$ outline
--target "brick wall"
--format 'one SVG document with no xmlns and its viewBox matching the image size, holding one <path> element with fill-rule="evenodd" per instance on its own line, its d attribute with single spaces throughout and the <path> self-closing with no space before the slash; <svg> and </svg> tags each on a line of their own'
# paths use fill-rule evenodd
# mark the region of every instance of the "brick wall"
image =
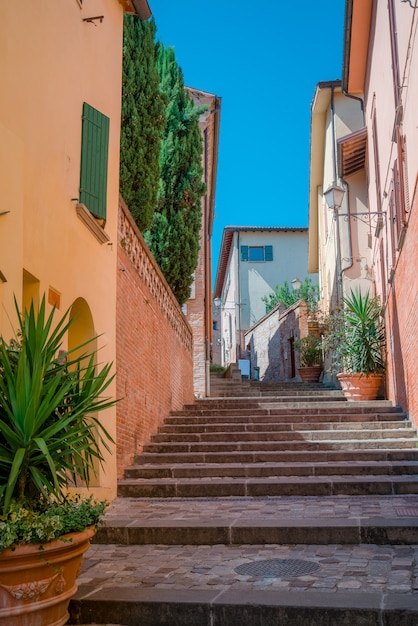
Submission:
<svg viewBox="0 0 418 626">
<path fill-rule="evenodd" d="M 417 256 L 418 226 L 418 189 L 416 188 L 409 219 L 407 231 L 402 250 L 399 255 L 391 288 L 388 295 L 388 305 L 386 309 L 386 315 L 388 367 L 387 372 L 387 397 L 396 404 L 400 404 L 418 427 L 418 387 L 417 364 L 418 329 L 418 275 L 416 262 Z"/>
<path fill-rule="evenodd" d="M 122 475 L 123 469 L 132 462 L 135 453 L 139 452 L 171 410 L 181 408 L 184 403 L 193 401 L 193 385 L 192 332 L 179 306 L 154 260 L 122 199 L 119 208 L 118 231 L 118 260 L 116 326 L 117 338 L 117 397 L 122 399 L 117 405 L 117 449 L 118 477 Z"/>
</svg>

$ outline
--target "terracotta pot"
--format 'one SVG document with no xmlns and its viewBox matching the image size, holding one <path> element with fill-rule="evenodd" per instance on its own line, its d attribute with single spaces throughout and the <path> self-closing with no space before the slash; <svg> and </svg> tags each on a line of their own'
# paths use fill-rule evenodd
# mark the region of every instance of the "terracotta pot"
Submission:
<svg viewBox="0 0 418 626">
<path fill-rule="evenodd" d="M 352 401 L 361 401 L 376 400 L 383 377 L 383 374 L 365 374 L 355 373 L 351 374 L 345 373 L 339 373 L 337 376 L 346 399 Z"/>
<path fill-rule="evenodd" d="M 67 609 L 70 600 L 77 590 L 76 579 L 81 567 L 83 554 L 88 549 L 91 537 L 95 534 L 94 528 L 87 528 L 85 531 L 66 535 L 62 538 L 43 545 L 35 544 L 18 546 L 15 550 L 7 549 L 0 553 L 0 626 L 63 626 L 69 618 Z"/>
<path fill-rule="evenodd" d="M 322 370 L 322 365 L 315 365 L 317 366 L 302 367 L 298 369 L 299 374 L 303 382 L 318 382 L 320 378 Z"/>
</svg>

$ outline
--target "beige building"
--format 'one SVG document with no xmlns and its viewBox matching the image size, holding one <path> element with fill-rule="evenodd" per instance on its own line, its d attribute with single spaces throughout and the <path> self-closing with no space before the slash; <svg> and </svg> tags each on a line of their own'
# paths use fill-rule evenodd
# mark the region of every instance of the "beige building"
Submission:
<svg viewBox="0 0 418 626">
<path fill-rule="evenodd" d="M 367 290 L 371 284 L 372 242 L 370 236 L 370 215 L 368 211 L 365 168 L 366 144 L 363 113 L 360 101 L 345 96 L 342 92 L 341 81 L 320 82 L 316 88 L 312 104 L 309 206 L 309 272 L 319 272 L 322 303 L 326 310 L 338 306 L 351 289 L 359 286 Z M 325 199 L 329 192 L 332 199 L 332 189 L 336 190 L 337 202 Z M 337 190 L 342 190 L 339 199 Z"/>
<path fill-rule="evenodd" d="M 13 297 L 22 308 L 38 302 L 45 293 L 49 306 L 55 305 L 60 315 L 69 309 L 75 320 L 68 337 L 69 348 L 99 334 L 100 357 L 103 362 L 115 361 L 115 340 L 117 225 L 119 189 L 119 153 L 122 65 L 123 16 L 126 11 L 147 19 L 151 14 L 146 0 L 71 0 L 65 2 L 45 0 L 23 0 L 18 3 L 0 2 L 0 73 L 2 82 L 0 104 L 0 331 L 8 339 L 15 330 Z M 98 496 L 111 499 L 116 493 L 116 458 L 106 453 L 105 472 L 100 470 L 95 489 Z M 116 408 L 102 413 L 104 426 L 114 437 L 116 430 Z"/>
</svg>

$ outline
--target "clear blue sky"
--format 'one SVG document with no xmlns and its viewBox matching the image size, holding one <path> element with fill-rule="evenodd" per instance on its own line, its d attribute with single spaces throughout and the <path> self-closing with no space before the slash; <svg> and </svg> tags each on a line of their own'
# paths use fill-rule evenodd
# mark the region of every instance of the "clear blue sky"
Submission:
<svg viewBox="0 0 418 626">
<path fill-rule="evenodd" d="M 308 202 L 310 125 L 310 107 L 317 82 L 341 78 L 345 0 L 292 1 L 288 0 L 148 0 L 158 29 L 157 37 L 166 46 L 174 46 L 177 62 L 182 68 L 186 85 L 215 94 L 222 99 L 219 157 L 213 242 L 213 271 L 215 276 L 223 228 L 230 225 L 249 226 L 308 226 Z"/>
</svg>

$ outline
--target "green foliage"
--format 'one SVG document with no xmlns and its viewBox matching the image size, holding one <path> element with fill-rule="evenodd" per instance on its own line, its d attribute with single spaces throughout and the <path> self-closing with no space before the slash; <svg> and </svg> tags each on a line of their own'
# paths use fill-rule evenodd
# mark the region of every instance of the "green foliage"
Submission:
<svg viewBox="0 0 418 626">
<path fill-rule="evenodd" d="M 192 99 L 185 89 L 182 72 L 176 61 L 173 49 L 159 46 L 158 68 L 160 76 L 160 87 L 168 101 L 165 114 L 166 122 L 160 156 L 160 179 L 157 209 L 150 228 L 145 234 L 146 241 L 179 303 L 183 304 L 189 297 L 193 276 L 197 263 L 200 244 L 201 212 L 201 199 L 205 192 L 205 186 L 202 180 L 203 171 L 201 163 L 202 151 L 202 139 L 199 127 L 199 116 L 207 107 L 195 107 Z"/>
<path fill-rule="evenodd" d="M 156 27 L 154 21 L 142 21 L 135 16 L 125 15 L 124 20 L 123 65 L 121 136 L 120 169 L 120 181 L 121 193 L 141 231 L 149 228 L 156 205 L 160 173 L 159 158 L 163 131 L 165 124 L 165 112 L 166 99 L 159 86 L 160 79 L 157 68 L 158 46 L 155 42 Z"/>
<path fill-rule="evenodd" d="M 102 446 L 109 450 L 108 443 L 112 439 L 94 414 L 114 405 L 116 401 L 102 396 L 114 377 L 110 375 L 111 363 L 98 368 L 95 364 L 95 353 L 80 355 L 80 347 L 72 351 L 64 358 L 57 356 L 64 337 L 71 323 L 68 311 L 57 324 L 53 325 L 54 310 L 46 317 L 45 296 L 37 312 L 32 304 L 29 312 L 21 314 L 16 303 L 19 324 L 17 340 L 8 343 L 0 336 L 0 507 L 6 515 L 13 499 L 33 503 L 39 500 L 60 502 L 64 500 L 63 489 L 80 479 L 88 483 L 94 468 L 94 460 L 103 461 Z"/>
<path fill-rule="evenodd" d="M 385 372 L 385 333 L 381 307 L 378 297 L 370 297 L 368 292 L 365 296 L 357 289 L 344 299 L 344 308 L 333 312 L 325 322 L 324 340 L 327 351 L 333 351 L 333 362 L 332 371 L 337 372 L 343 371 L 349 373 L 377 374 Z"/>
<path fill-rule="evenodd" d="M 63 503 L 51 504 L 42 500 L 35 503 L 33 507 L 28 507 L 26 503 L 12 500 L 8 512 L 0 516 L 0 552 L 7 548 L 12 548 L 19 544 L 32 544 L 36 543 L 43 544 L 58 538 L 67 533 L 83 531 L 88 526 L 97 526 L 107 504 L 106 502 L 97 502 L 91 497 L 82 501 L 78 495 L 67 499 Z"/>
<path fill-rule="evenodd" d="M 321 337 L 309 335 L 295 341 L 294 344 L 295 349 L 299 352 L 300 367 L 309 367 L 323 364 L 322 363 L 322 341 Z"/>
<path fill-rule="evenodd" d="M 302 298 L 307 304 L 309 314 L 313 314 L 317 311 L 319 298 L 319 287 L 316 285 L 312 285 L 312 280 L 309 278 L 305 278 L 299 290 L 295 290 L 290 287 L 286 280 L 280 287 L 276 285 L 274 292 L 262 297 L 262 300 L 265 304 L 267 313 L 277 306 L 278 304 L 282 304 L 287 308 L 292 306 Z"/>
<path fill-rule="evenodd" d="M 225 372 L 225 367 L 215 363 L 211 363 L 210 366 L 210 372 L 217 373 L 221 373 Z"/>
</svg>

